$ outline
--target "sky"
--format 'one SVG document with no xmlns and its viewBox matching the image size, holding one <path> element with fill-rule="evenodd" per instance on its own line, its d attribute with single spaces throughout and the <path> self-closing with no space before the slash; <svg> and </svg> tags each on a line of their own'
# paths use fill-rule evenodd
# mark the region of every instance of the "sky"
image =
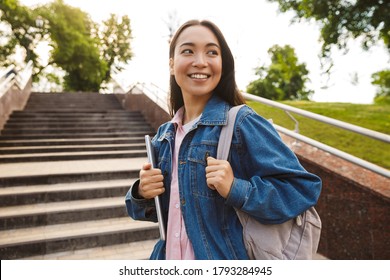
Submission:
<svg viewBox="0 0 390 280">
<path fill-rule="evenodd" d="M 169 71 L 168 66 L 168 28 L 166 22 L 171 14 L 176 14 L 181 24 L 190 19 L 207 19 L 216 23 L 224 34 L 235 58 L 236 68 L 236 78 L 239 88 L 244 91 L 249 83 L 256 79 L 254 68 L 264 65 L 269 66 L 270 60 L 267 50 L 276 44 L 283 46 L 288 44 L 294 48 L 299 62 L 305 63 L 309 71 L 310 82 L 306 86 L 315 92 L 311 100 L 322 102 L 336 102 L 371 103 L 375 95 L 376 89 L 371 83 L 371 74 L 390 67 L 390 58 L 383 45 L 379 45 L 366 52 L 361 49 L 358 40 L 351 40 L 349 53 L 334 49 L 332 53 L 334 65 L 329 79 L 321 74 L 321 67 L 319 57 L 321 46 L 319 42 L 319 26 L 314 22 L 291 23 L 294 13 L 278 13 L 278 4 L 260 0 L 221 1 L 201 0 L 191 2 L 176 0 L 63 0 L 68 4 L 87 12 L 96 23 L 108 18 L 111 13 L 121 16 L 126 15 L 130 17 L 133 38 L 131 44 L 134 57 L 120 76 L 120 80 L 126 87 L 136 82 L 152 82 L 164 89 L 168 88 Z M 22 5 L 30 6 L 51 2 L 47 0 L 18 0 Z M 358 83 L 353 83 L 354 77 L 358 77 Z"/>
</svg>

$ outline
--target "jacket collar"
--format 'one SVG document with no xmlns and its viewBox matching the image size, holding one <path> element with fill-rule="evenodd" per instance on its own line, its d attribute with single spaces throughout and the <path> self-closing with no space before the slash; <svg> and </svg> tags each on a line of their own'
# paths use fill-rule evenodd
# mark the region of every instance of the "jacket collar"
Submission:
<svg viewBox="0 0 390 280">
<path fill-rule="evenodd" d="M 227 116 L 230 106 L 227 102 L 221 99 L 221 98 L 214 94 L 210 99 L 206 105 L 204 109 L 201 117 L 198 123 L 196 124 L 201 125 L 226 125 L 227 123 Z"/>
<path fill-rule="evenodd" d="M 196 127 L 199 125 L 227 125 L 227 118 L 228 112 L 231 106 L 225 101 L 216 95 L 213 95 L 208 102 L 205 107 L 202 113 L 200 120 L 196 123 L 194 127 Z M 164 139 L 166 139 L 170 141 L 172 137 L 174 137 L 175 124 L 171 121 L 164 126 L 160 136 L 158 140 L 161 141 Z"/>
</svg>

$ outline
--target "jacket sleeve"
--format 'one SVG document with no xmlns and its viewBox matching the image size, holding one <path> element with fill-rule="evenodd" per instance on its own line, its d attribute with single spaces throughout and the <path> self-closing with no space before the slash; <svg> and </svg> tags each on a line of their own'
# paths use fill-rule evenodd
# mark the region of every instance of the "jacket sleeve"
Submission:
<svg viewBox="0 0 390 280">
<path fill-rule="evenodd" d="M 154 199 L 141 199 L 137 197 L 140 180 L 138 178 L 130 188 L 125 197 L 126 210 L 129 216 L 136 220 L 140 220 L 147 221 L 157 222 L 157 213 L 155 204 Z M 160 126 L 156 134 L 152 139 L 153 147 L 155 144 L 156 140 L 162 132 L 164 126 Z"/>
<path fill-rule="evenodd" d="M 142 199 L 136 198 L 135 192 L 137 193 L 139 182 L 139 178 L 131 187 L 127 193 L 125 198 L 125 202 L 128 215 L 135 220 L 141 220 L 146 221 L 157 222 L 157 216 L 155 204 L 153 199 Z"/>
<path fill-rule="evenodd" d="M 317 203 L 321 190 L 321 179 L 317 176 L 306 171 L 302 166 L 293 152 L 285 145 L 272 125 L 266 120 L 250 109 L 246 109 L 237 117 L 233 140 L 239 143 L 240 149 L 231 154 L 231 163 L 235 177 L 231 190 L 227 199 L 227 203 L 238 209 L 248 213 L 260 222 L 268 224 L 282 223 L 297 216 Z"/>
</svg>

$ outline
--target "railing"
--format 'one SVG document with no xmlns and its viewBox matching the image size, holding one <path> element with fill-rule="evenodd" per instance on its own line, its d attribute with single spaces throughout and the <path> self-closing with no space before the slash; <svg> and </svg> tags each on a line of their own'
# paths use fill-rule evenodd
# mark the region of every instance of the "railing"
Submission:
<svg viewBox="0 0 390 280">
<path fill-rule="evenodd" d="M 29 61 L 22 71 L 18 72 L 19 73 L 15 76 L 16 84 L 19 88 L 21 90 L 23 90 L 25 88 L 31 77 L 33 72 L 33 65 L 32 61 Z"/>
<path fill-rule="evenodd" d="M 256 101 L 267 105 L 281 109 L 285 111 L 295 113 L 321 122 L 341 128 L 345 130 L 351 131 L 368 137 L 385 142 L 386 143 L 390 143 L 390 135 L 385 134 L 354 125 L 334 119 L 320 115 L 307 111 L 290 106 L 283 104 L 257 96 L 246 93 L 243 93 L 245 99 L 250 100 Z"/>
<path fill-rule="evenodd" d="M 295 130 L 292 131 L 278 125 L 273 124 L 276 130 L 284 134 L 303 142 L 348 161 L 363 167 L 376 173 L 384 176 L 388 178 L 390 177 L 390 171 L 386 169 L 364 160 L 312 139 L 299 134 L 299 122 L 289 113 L 294 113 L 312 119 L 346 130 L 387 143 L 390 143 L 390 136 L 386 134 L 375 131 L 354 125 L 341 121 L 300 109 L 274 101 L 246 93 L 242 93 L 245 99 L 254 101 L 284 110 L 295 123 Z M 167 93 L 157 86 L 153 84 L 135 83 L 128 92 L 135 94 L 144 93 L 152 100 L 167 112 L 168 112 L 167 100 Z"/>
<path fill-rule="evenodd" d="M 4 71 L 0 72 L 0 97 L 4 94 L 14 85 L 15 85 L 21 90 L 23 90 L 26 86 L 28 82 L 32 75 L 33 67 L 32 61 L 29 61 L 26 66 L 23 70 L 17 72 L 16 69 L 15 65 L 11 65 L 7 67 Z"/>
<path fill-rule="evenodd" d="M 168 97 L 167 92 L 162 89 L 156 85 L 152 83 L 137 83 L 133 85 L 129 91 L 130 92 L 134 94 L 144 94 L 150 98 L 148 99 L 150 99 L 162 108 L 165 112 L 169 113 L 168 104 L 167 106 Z"/>
<path fill-rule="evenodd" d="M 295 132 L 275 124 L 273 124 L 276 130 L 282 133 L 329 153 L 348 161 L 363 167 L 376 173 L 384 176 L 388 178 L 390 177 L 390 172 L 386 169 L 357 157 L 334 148 L 297 133 L 298 131 L 298 122 L 289 113 L 293 113 L 331 125 L 369 137 L 386 143 L 390 143 L 390 136 L 386 134 L 375 131 L 354 125 L 327 117 L 310 112 L 257 96 L 252 95 L 247 93 L 243 93 L 246 100 L 251 100 L 284 110 L 295 122 Z M 160 88 L 153 84 L 137 83 L 130 90 L 131 93 L 141 93 L 143 92 L 163 109 L 168 112 L 167 99 L 167 93 Z"/>
<path fill-rule="evenodd" d="M 4 94 L 14 85 L 15 81 L 14 76 L 15 78 L 15 72 L 14 74 L 15 68 L 15 66 L 13 65 L 9 65 L 5 70 L 0 73 L 0 97 Z"/>
<path fill-rule="evenodd" d="M 254 101 L 284 110 L 295 122 L 295 132 L 275 124 L 273 124 L 276 130 L 282 133 L 313 146 L 324 151 L 365 168 L 388 178 L 390 177 L 390 172 L 386 169 L 364 160 L 354 156 L 312 139 L 304 136 L 298 133 L 298 122 L 291 116 L 290 112 L 298 114 L 306 117 L 312 119 L 353 132 L 388 143 L 390 143 L 390 136 L 382 133 L 371 130 L 354 125 L 334 119 L 320 115 L 270 100 L 257 96 L 246 93 L 242 93 L 245 99 Z"/>
<path fill-rule="evenodd" d="M 290 112 L 298 114 L 308 118 L 312 119 L 346 130 L 387 143 L 390 143 L 390 136 L 386 134 L 364 128 L 344 122 L 310 112 L 260 97 L 246 93 L 242 93 L 247 100 L 251 100 L 284 110 L 286 113 Z M 386 169 L 354 156 L 314 140 L 280 126 L 273 124 L 278 131 L 296 139 L 318 148 L 348 161 L 363 167 L 376 173 L 384 176 L 388 178 L 390 177 L 390 171 Z M 296 131 L 297 129 L 297 121 L 294 119 L 296 123 Z"/>
</svg>

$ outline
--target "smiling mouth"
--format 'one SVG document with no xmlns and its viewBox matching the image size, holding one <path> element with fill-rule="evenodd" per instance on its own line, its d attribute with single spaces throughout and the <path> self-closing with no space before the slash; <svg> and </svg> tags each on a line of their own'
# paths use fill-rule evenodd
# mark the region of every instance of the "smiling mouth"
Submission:
<svg viewBox="0 0 390 280">
<path fill-rule="evenodd" d="M 195 74 L 190 74 L 189 77 L 193 79 L 206 79 L 210 77 L 211 75 L 204 74 L 194 73 Z"/>
</svg>

